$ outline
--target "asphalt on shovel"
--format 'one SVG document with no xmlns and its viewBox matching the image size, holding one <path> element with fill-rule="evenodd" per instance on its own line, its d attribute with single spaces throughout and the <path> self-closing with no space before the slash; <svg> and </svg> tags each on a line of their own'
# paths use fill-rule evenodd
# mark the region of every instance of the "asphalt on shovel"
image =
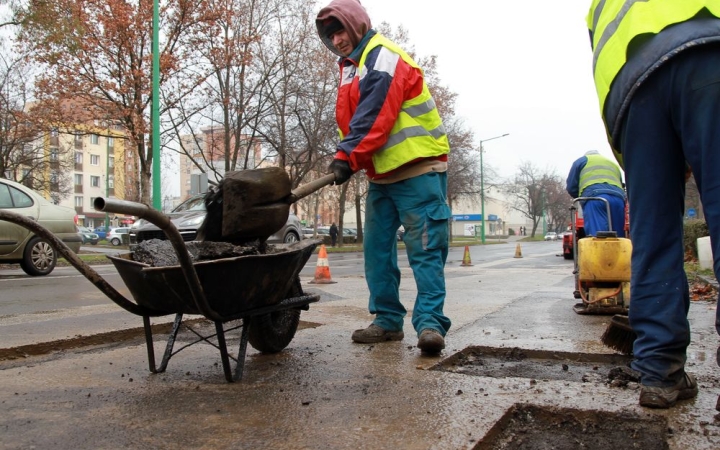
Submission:
<svg viewBox="0 0 720 450">
<path fill-rule="evenodd" d="M 239 244 L 257 239 L 263 241 L 282 228 L 288 218 L 291 204 L 324 187 L 331 184 L 336 180 L 334 174 L 329 174 L 292 190 L 289 176 L 281 167 L 266 168 L 229 172 L 218 185 L 217 189 L 208 193 L 205 198 L 207 214 L 198 232 L 198 240 L 229 242 Z"/>
</svg>

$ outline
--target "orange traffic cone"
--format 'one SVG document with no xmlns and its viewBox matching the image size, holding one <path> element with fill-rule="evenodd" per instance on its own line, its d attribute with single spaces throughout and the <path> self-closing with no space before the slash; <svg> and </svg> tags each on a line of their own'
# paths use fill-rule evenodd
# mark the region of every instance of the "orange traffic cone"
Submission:
<svg viewBox="0 0 720 450">
<path fill-rule="evenodd" d="M 522 257 L 521 247 L 519 243 L 518 243 L 516 247 L 516 249 L 514 258 L 522 258 L 523 256 Z"/>
<path fill-rule="evenodd" d="M 320 249 L 317 260 L 315 276 L 313 280 L 309 283 L 316 284 L 330 284 L 335 283 L 331 278 L 326 248 L 324 244 L 322 244 Z"/>
<path fill-rule="evenodd" d="M 469 250 L 469 246 L 465 246 L 465 249 L 463 258 L 461 266 L 474 266 L 471 262 L 470 254 Z"/>
</svg>

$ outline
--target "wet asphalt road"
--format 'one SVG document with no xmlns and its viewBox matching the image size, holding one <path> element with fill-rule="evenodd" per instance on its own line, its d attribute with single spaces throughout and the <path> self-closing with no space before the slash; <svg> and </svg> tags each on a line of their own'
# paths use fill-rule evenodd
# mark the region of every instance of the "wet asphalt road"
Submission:
<svg viewBox="0 0 720 450">
<path fill-rule="evenodd" d="M 463 267 L 455 256 L 447 266 L 448 294 L 445 311 L 453 321 L 446 350 L 437 358 L 421 356 L 415 347 L 416 337 L 407 318 L 404 341 L 372 345 L 354 345 L 349 338 L 351 330 L 365 326 L 372 320 L 366 309 L 367 291 L 361 275 L 341 274 L 340 266 L 351 262 L 329 256 L 334 284 L 310 285 L 311 276 L 302 276 L 305 291 L 321 294 L 322 300 L 303 313 L 301 328 L 285 351 L 268 356 L 249 349 L 243 381 L 225 383 L 217 351 L 208 345 L 194 345 L 173 356 L 164 374 L 150 374 L 143 340 L 136 339 L 0 362 L 0 403 L 5 411 L 0 417 L 0 448 L 204 448 L 454 449 L 473 448 L 514 404 L 527 403 L 553 408 L 601 411 L 666 418 L 669 449 L 720 449 L 720 424 L 714 406 L 720 391 L 720 375 L 714 358 L 719 339 L 713 328 L 714 304 L 694 303 L 689 311 L 693 334 L 688 367 L 700 379 L 701 395 L 668 411 L 649 411 L 637 406 L 637 392 L 631 384 L 628 388 L 611 387 L 595 378 L 583 383 L 515 376 L 495 378 L 432 370 L 447 358 L 471 346 L 537 349 L 553 352 L 612 353 L 598 342 L 609 317 L 574 315 L 572 263 L 557 256 L 557 243 L 523 243 L 523 258 L 514 258 L 515 244 L 493 246 L 494 257 L 486 248 L 471 247 L 473 267 Z M 415 293 L 410 269 L 404 269 L 400 295 L 410 311 Z M 28 329 L 45 320 L 41 313 L 15 317 Z M 156 338 L 157 355 L 162 354 L 162 336 Z M 192 336 L 185 332 L 177 343 L 189 343 Z M 139 325 L 139 318 L 129 314 L 128 321 Z M 237 349 L 237 336 L 231 337 L 231 348 Z"/>
</svg>

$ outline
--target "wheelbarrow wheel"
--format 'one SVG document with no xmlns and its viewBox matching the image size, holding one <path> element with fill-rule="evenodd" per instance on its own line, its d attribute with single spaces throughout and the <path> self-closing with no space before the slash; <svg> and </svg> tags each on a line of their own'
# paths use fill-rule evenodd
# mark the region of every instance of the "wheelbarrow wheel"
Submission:
<svg viewBox="0 0 720 450">
<path fill-rule="evenodd" d="M 248 341 L 251 346 L 257 350 L 264 353 L 276 353 L 282 351 L 293 339 L 299 324 L 301 311 L 298 309 L 288 309 L 277 311 L 267 314 L 253 317 L 250 323 L 248 334 Z M 286 298 L 297 297 L 303 295 L 299 277 L 297 278 Z"/>
</svg>

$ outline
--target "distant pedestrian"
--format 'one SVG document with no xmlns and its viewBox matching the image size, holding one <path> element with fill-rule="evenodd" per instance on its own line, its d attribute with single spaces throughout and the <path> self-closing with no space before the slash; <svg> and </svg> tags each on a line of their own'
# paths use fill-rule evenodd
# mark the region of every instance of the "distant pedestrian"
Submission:
<svg viewBox="0 0 720 450">
<path fill-rule="evenodd" d="M 330 226 L 329 232 L 331 239 L 331 246 L 334 247 L 336 246 L 338 234 L 338 229 L 335 223 L 332 223 L 331 228 Z"/>
</svg>

